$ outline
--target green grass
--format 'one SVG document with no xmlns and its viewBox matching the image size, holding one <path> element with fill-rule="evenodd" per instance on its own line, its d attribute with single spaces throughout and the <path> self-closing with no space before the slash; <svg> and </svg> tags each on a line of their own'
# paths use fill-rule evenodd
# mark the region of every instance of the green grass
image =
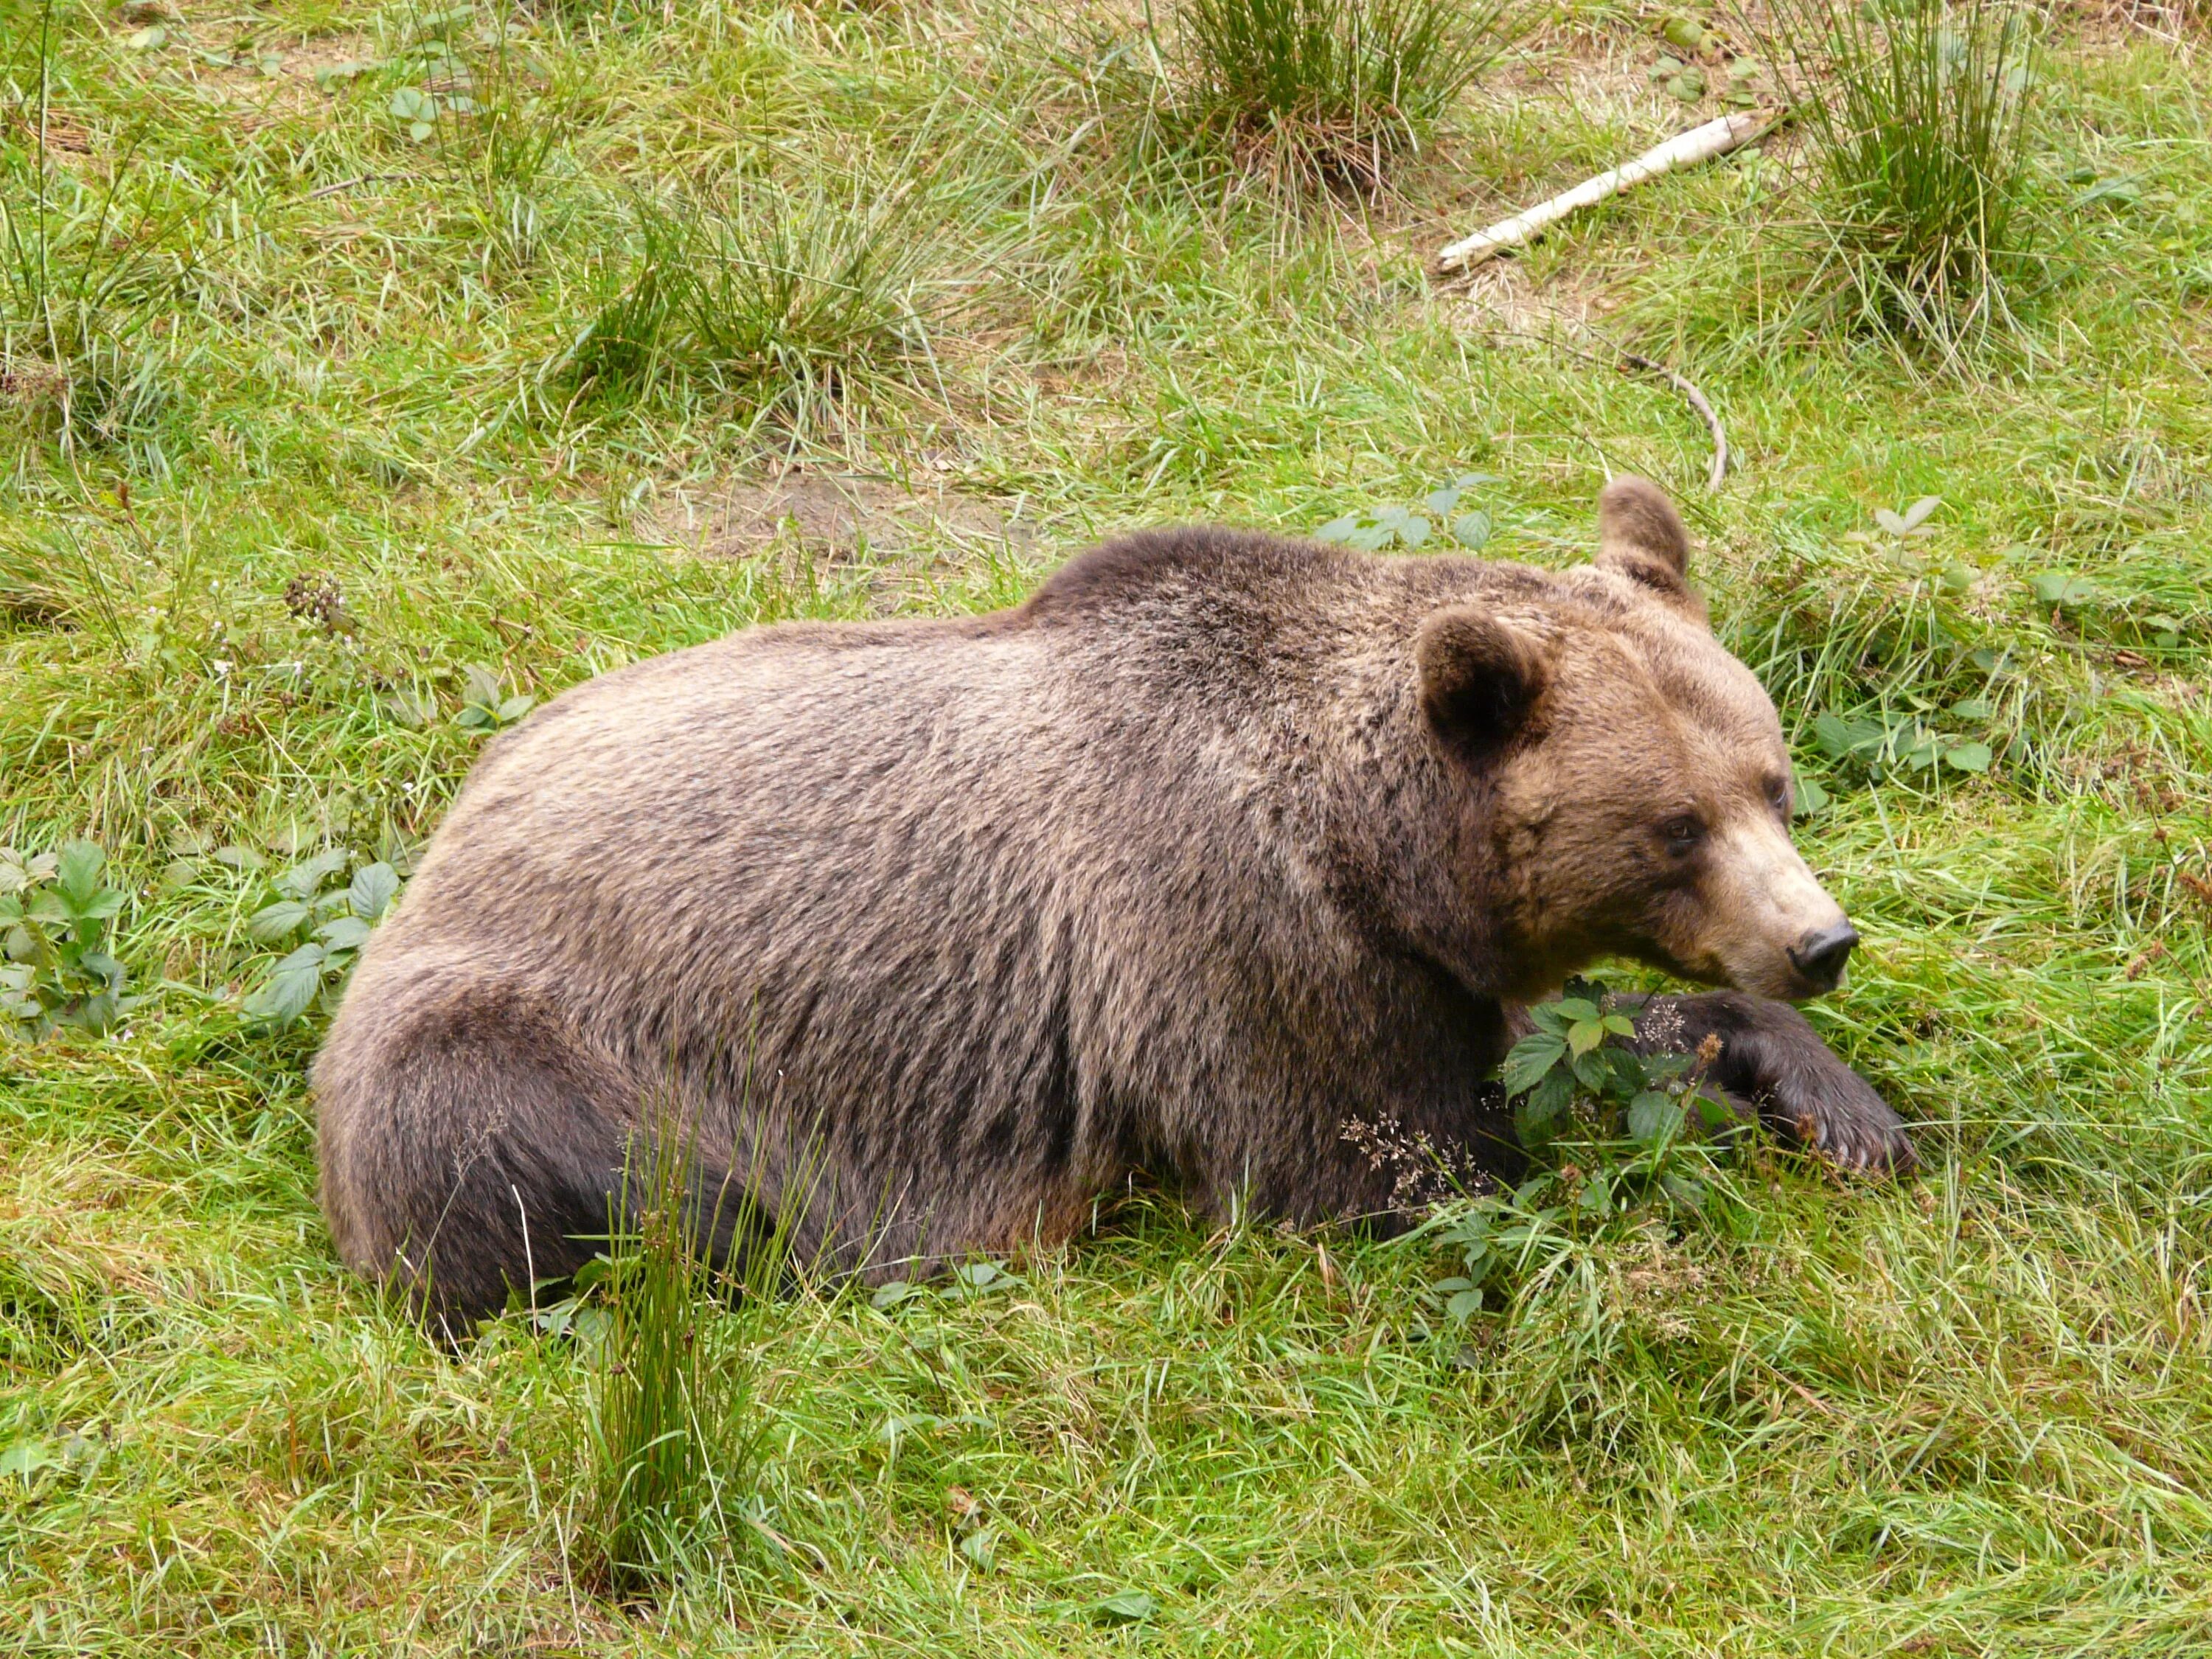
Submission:
<svg viewBox="0 0 2212 1659">
<path fill-rule="evenodd" d="M 127 378 L 48 343 L 11 287 L 0 424 L 0 845 L 102 844 L 136 1005 L 119 1030 L 0 1051 L 0 1652 L 366 1653 L 2196 1654 L 2212 1638 L 2211 1111 L 2211 504 L 2212 85 L 2199 49 L 2103 34 L 2051 42 L 2033 171 L 2064 210 L 2038 224 L 2049 275 L 2015 311 L 2021 349 L 1983 361 L 1804 325 L 1796 141 L 1618 198 L 1461 293 L 1427 287 L 1425 252 L 1705 113 L 1657 101 L 1643 70 L 1661 48 L 1609 9 L 1569 10 L 1447 119 L 1383 205 L 1280 214 L 1147 131 L 1127 77 L 1146 48 L 1127 10 L 574 4 L 450 22 L 434 68 L 418 14 L 287 0 L 244 14 L 190 3 L 158 46 L 95 8 L 57 9 L 46 191 L 58 246 L 129 277 L 73 291 L 72 313 L 128 356 Z M 307 1063 L 321 1016 L 270 1032 L 237 1006 L 276 958 L 246 932 L 281 867 L 329 842 L 404 866 L 482 744 L 483 678 L 539 699 L 592 672 L 759 620 L 953 611 L 1002 604 L 1101 533 L 1188 518 L 1302 527 L 1482 471 L 1498 554 L 1555 564 L 1586 556 L 1605 471 L 1644 471 L 1678 490 L 1723 634 L 1767 679 L 1826 807 L 1802 835 L 1868 940 L 1850 986 L 1812 1018 L 1920 1127 L 1926 1175 L 1900 1188 L 1846 1188 L 1771 1151 L 1740 1173 L 1748 1205 L 1695 1228 L 1606 1232 L 1559 1250 L 1508 1307 L 1444 1330 L 1426 1287 L 1455 1269 L 1444 1253 L 1244 1226 L 1206 1235 L 1170 1199 L 1133 1199 L 1073 1249 L 883 1306 L 830 1290 L 796 1297 L 757 1333 L 706 1315 L 707 1340 L 750 1356 L 760 1457 L 751 1534 L 635 1605 L 593 1594 L 592 1422 L 600 1350 L 514 1315 L 447 1351 L 338 1268 L 315 1207 Z M 641 202 L 872 199 L 907 185 L 933 205 L 899 255 L 897 326 L 836 337 L 836 374 L 683 366 L 615 396 L 574 375 L 574 344 L 637 269 Z M 722 507 L 822 475 L 863 481 L 941 526 L 827 543 Z M 1741 465 L 1708 495 L 1703 430 L 1670 390 L 1533 340 L 1585 310 L 1698 382 L 1726 420 Z M 1986 775 L 1834 762 L 1820 719 L 1914 720 L 1995 751 Z M 9 11 L 0 175 L 11 227 L 37 222 L 37 68 Z M 392 97 L 460 80 L 457 59 L 508 129 L 442 115 L 416 141 Z M 1932 535 L 1893 536 L 1874 516 L 1929 494 Z"/>
<path fill-rule="evenodd" d="M 1450 0 L 1175 0 L 1170 40 L 1196 127 L 1296 189 L 1343 184 L 1376 189 L 1390 175 L 1399 153 L 1425 139 L 1467 87 L 1508 48 L 1519 25 L 1503 3 L 1455 4 Z"/>
<path fill-rule="evenodd" d="M 1803 92 L 1798 106 L 1815 138 L 1821 189 L 1810 235 L 1820 262 L 1808 286 L 1859 326 L 1950 344 L 1978 341 L 2012 325 L 2008 292 L 2035 268 L 2034 229 L 2023 222 L 2037 100 L 2032 15 L 2004 0 L 1898 0 L 1879 10 L 1823 0 L 1790 0 L 1775 9 L 1765 51 L 1790 64 Z"/>
</svg>

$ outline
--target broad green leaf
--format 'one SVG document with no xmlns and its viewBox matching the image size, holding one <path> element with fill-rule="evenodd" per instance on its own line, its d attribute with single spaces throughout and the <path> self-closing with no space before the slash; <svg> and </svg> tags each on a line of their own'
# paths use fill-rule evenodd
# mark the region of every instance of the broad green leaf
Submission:
<svg viewBox="0 0 2212 1659">
<path fill-rule="evenodd" d="M 1572 1055 L 1570 1062 L 1574 1079 L 1592 1093 L 1604 1093 L 1615 1075 L 1607 1050 L 1598 1049 Z"/>
<path fill-rule="evenodd" d="M 1595 1000 L 1588 998 L 1568 995 L 1561 998 L 1555 1005 L 1561 1015 L 1571 1022 L 1578 1023 L 1597 1020 L 1601 1016 L 1601 1010 Z"/>
<path fill-rule="evenodd" d="M 59 1467 L 63 1462 L 58 1446 L 52 1441 L 39 1437 L 23 1437 L 16 1439 L 0 1448 L 0 1478 L 26 1479 L 45 1468 Z"/>
<path fill-rule="evenodd" d="M 1815 815 L 1826 810 L 1830 804 L 1830 797 L 1826 788 L 1816 781 L 1801 775 L 1796 781 L 1795 816 L 1801 819 Z"/>
<path fill-rule="evenodd" d="M 878 1310 L 887 1310 L 912 1297 L 926 1294 L 923 1287 L 907 1280 L 892 1280 L 878 1287 L 871 1296 L 871 1306 Z"/>
<path fill-rule="evenodd" d="M 1916 529 L 1924 523 L 1941 503 L 1941 498 L 1930 495 L 1919 498 L 1908 507 L 1903 516 L 1903 527 L 1908 531 Z"/>
<path fill-rule="evenodd" d="M 1576 1021 L 1570 1028 L 1567 1036 L 1568 1047 L 1572 1054 L 1579 1059 L 1603 1043 L 1606 1034 L 1604 1024 L 1601 1019 L 1591 1018 Z"/>
<path fill-rule="evenodd" d="M 1492 537 L 1493 523 L 1489 513 L 1478 509 L 1461 515 L 1451 522 L 1450 532 L 1455 541 L 1470 550 L 1480 550 Z"/>
<path fill-rule="evenodd" d="M 1986 773 L 1992 762 L 1993 753 L 1989 744 L 1979 742 L 1970 742 L 1956 745 L 1945 751 L 1943 758 L 1946 764 L 1956 769 L 1974 774 Z"/>
<path fill-rule="evenodd" d="M 1559 1036 L 1540 1030 L 1520 1040 L 1510 1051 L 1500 1070 L 1500 1081 L 1509 1096 L 1522 1095 L 1541 1080 L 1566 1051 L 1565 1042 Z"/>
<path fill-rule="evenodd" d="M 434 95 L 418 88 L 406 87 L 395 90 L 392 94 L 387 106 L 390 113 L 401 120 L 412 123 L 428 121 L 434 117 L 436 107 Z"/>
<path fill-rule="evenodd" d="M 281 893 L 299 900 L 311 900 L 319 894 L 330 878 L 343 870 L 349 861 L 349 855 L 343 848 L 331 848 L 295 865 L 278 877 L 274 884 Z"/>
<path fill-rule="evenodd" d="M 1854 736 L 1850 726 L 1834 714 L 1822 714 L 1814 721 L 1814 736 L 1820 748 L 1832 759 L 1841 760 L 1850 757 L 1855 746 Z"/>
<path fill-rule="evenodd" d="M 1681 1109 L 1673 1097 L 1655 1090 L 1638 1093 L 1631 1103 L 1627 1116 L 1627 1129 L 1631 1139 L 1648 1146 L 1656 1145 L 1680 1127 L 1682 1121 Z"/>
<path fill-rule="evenodd" d="M 1445 1309 L 1446 1317 L 1455 1322 L 1462 1322 L 1480 1310 L 1484 1302 L 1484 1292 L 1479 1288 L 1470 1288 L 1455 1292 L 1448 1300 Z"/>
<path fill-rule="evenodd" d="M 1101 1617 L 1117 1622 L 1136 1622 L 1149 1619 L 1157 1612 L 1158 1604 L 1156 1597 L 1139 1589 L 1125 1589 L 1104 1598 L 1096 1604 L 1094 1612 Z"/>
<path fill-rule="evenodd" d="M 365 866 L 355 873 L 347 897 L 354 916 L 372 923 L 380 917 L 399 890 L 400 880 L 391 865 L 381 860 Z"/>
<path fill-rule="evenodd" d="M 496 712 L 498 720 L 503 723 L 510 723 L 520 719 L 534 706 L 535 697 L 525 695 L 520 695 L 508 698 L 498 705 Z"/>
<path fill-rule="evenodd" d="M 317 936 L 324 942 L 327 955 L 358 950 L 367 941 L 371 931 L 370 924 L 350 915 L 335 917 L 317 929 Z"/>
<path fill-rule="evenodd" d="M 1607 1031 L 1627 1038 L 1633 1038 L 1636 1030 L 1634 1023 L 1628 1016 L 1617 1012 L 1609 1012 L 1605 1015 L 1601 1023 Z"/>
<path fill-rule="evenodd" d="M 75 908 L 75 919 L 80 921 L 94 921 L 109 920 L 120 914 L 126 896 L 118 890 L 105 889 L 95 893 L 91 898 Z"/>
<path fill-rule="evenodd" d="M 1459 485 L 1454 483 L 1446 485 L 1431 492 L 1424 500 L 1424 505 L 1439 518 L 1449 517 L 1455 507 L 1462 492 Z"/>
<path fill-rule="evenodd" d="M 1985 699 L 1977 697 L 1960 700 L 1953 705 L 1951 712 L 1960 720 L 1966 721 L 1985 721 L 1992 718 L 1993 713 L 1992 706 Z"/>
<path fill-rule="evenodd" d="M 320 988 L 325 952 L 321 945 L 311 944 L 301 947 L 276 964 L 263 984 L 244 1000 L 243 1011 L 252 1018 L 287 1025 L 300 1018 L 313 1003 Z"/>
<path fill-rule="evenodd" d="M 1345 514 L 1323 525 L 1312 532 L 1316 539 L 1334 542 L 1346 542 L 1362 526 L 1363 515 L 1357 512 Z"/>
<path fill-rule="evenodd" d="M 80 905 L 90 900 L 100 890 L 100 873 L 105 856 L 99 846 L 83 839 L 71 839 L 60 848 L 55 871 L 55 885 Z"/>
<path fill-rule="evenodd" d="M 1556 1004 L 1539 1004 L 1529 1007 L 1527 1011 L 1533 1023 L 1540 1030 L 1559 1036 L 1563 1039 L 1567 1027 L 1571 1022 L 1562 1016 Z"/>
<path fill-rule="evenodd" d="M 279 901 L 264 908 L 249 919 L 245 927 L 249 938 L 259 944 L 274 945 L 291 937 L 308 921 L 311 913 L 307 905 L 301 901 L 289 899 Z"/>
<path fill-rule="evenodd" d="M 1516 1130 L 1524 1147 L 1533 1152 L 1541 1147 L 1550 1138 L 1554 1126 L 1565 1113 L 1574 1094 L 1573 1079 L 1565 1072 L 1553 1072 L 1523 1097 L 1516 1111 Z"/>
<path fill-rule="evenodd" d="M 464 669 L 466 700 L 470 702 L 487 708 L 495 708 L 503 699 L 504 692 L 501 680 L 486 665 L 469 664 Z"/>
<path fill-rule="evenodd" d="M 1701 1089 L 1690 1097 L 1690 1103 L 1703 1126 L 1709 1130 L 1717 1129 L 1738 1121 L 1735 1112 L 1726 1103 L 1711 1093 Z"/>
<path fill-rule="evenodd" d="M 2063 572 L 2051 571 L 2040 574 L 2033 579 L 2031 586 L 2037 597 L 2045 604 L 2063 608 L 2076 608 L 2094 604 L 2098 599 L 2098 590 L 2093 583 L 2083 578 Z"/>
</svg>

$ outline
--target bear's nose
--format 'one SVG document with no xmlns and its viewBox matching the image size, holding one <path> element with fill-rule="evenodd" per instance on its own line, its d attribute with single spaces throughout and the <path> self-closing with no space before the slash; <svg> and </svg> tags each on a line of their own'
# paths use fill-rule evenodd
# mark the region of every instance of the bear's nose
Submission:
<svg viewBox="0 0 2212 1659">
<path fill-rule="evenodd" d="M 1841 921 L 1831 927 L 1808 934 L 1788 951 L 1793 967 L 1807 981 L 1824 991 L 1833 988 L 1841 977 L 1849 957 L 1860 938 L 1848 921 Z"/>
</svg>

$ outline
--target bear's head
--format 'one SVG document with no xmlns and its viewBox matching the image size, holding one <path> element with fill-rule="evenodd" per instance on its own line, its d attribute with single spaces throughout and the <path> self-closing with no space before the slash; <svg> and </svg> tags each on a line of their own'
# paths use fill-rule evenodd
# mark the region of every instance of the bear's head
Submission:
<svg viewBox="0 0 2212 1659">
<path fill-rule="evenodd" d="M 1653 483 L 1621 477 L 1601 496 L 1601 552 L 1590 566 L 1524 583 L 1492 605 L 1449 605 L 1425 618 L 1415 642 L 1423 709 L 1453 767 L 1463 769 L 1480 834 L 1460 837 L 1460 890 L 1481 893 L 1508 969 L 1507 995 L 1534 996 L 1603 955 L 1628 956 L 1686 977 L 1778 999 L 1802 1000 L 1834 988 L 1858 935 L 1791 844 L 1792 770 L 1774 707 L 1759 682 L 1709 631 L 1702 603 L 1686 584 L 1687 539 L 1674 507 Z"/>
</svg>

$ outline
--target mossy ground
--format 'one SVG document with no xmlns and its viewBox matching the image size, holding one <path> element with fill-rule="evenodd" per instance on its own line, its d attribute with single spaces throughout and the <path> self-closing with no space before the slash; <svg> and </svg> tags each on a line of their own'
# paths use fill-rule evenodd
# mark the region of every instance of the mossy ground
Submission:
<svg viewBox="0 0 2212 1659">
<path fill-rule="evenodd" d="M 122 951 L 146 1000 L 120 1034 L 0 1048 L 0 1638 L 6 1651 L 1789 1654 L 2196 1654 L 2212 1643 L 2212 1347 L 2204 1305 L 2212 1169 L 2207 648 L 2212 642 L 2212 81 L 2201 48 L 2092 20 L 2051 21 L 2033 216 L 2043 275 L 2015 297 L 2016 332 L 1956 362 L 1835 333 L 1796 306 L 1805 268 L 1787 150 L 1665 179 L 1592 213 L 1467 291 L 1430 287 L 1426 252 L 1685 123 L 1643 71 L 1662 48 L 1632 9 L 1571 4 L 1462 108 L 1383 204 L 1285 204 L 1163 138 L 1131 10 L 547 3 L 507 19 L 507 70 L 489 70 L 491 13 L 187 2 L 180 17 L 59 6 L 46 129 L 49 211 L 123 205 L 54 241 L 97 274 L 67 420 L 17 289 L 0 449 L 0 842 L 96 837 L 131 890 Z M 1683 501 L 1722 634 L 1765 676 L 1830 804 L 1802 837 L 1868 939 L 1850 987 L 1813 1018 L 1917 1123 L 1926 1172 L 1900 1185 L 1850 1188 L 1771 1151 L 1745 1172 L 1754 1204 L 1727 1224 L 1594 1237 L 1511 1308 L 1443 1339 L 1421 1292 L 1449 1263 L 1402 1247 L 1196 1226 L 1168 1199 L 1139 1200 L 990 1295 L 796 1300 L 763 1331 L 766 1545 L 629 1608 L 594 1599 L 577 1562 L 582 1362 L 517 1316 L 446 1352 L 338 1267 L 314 1206 L 308 1025 L 257 1034 L 234 1000 L 270 960 L 243 932 L 266 882 L 210 857 L 221 847 L 405 847 L 430 830 L 481 738 L 455 720 L 471 663 L 528 694 L 758 620 L 989 607 L 1103 532 L 1189 518 L 1302 528 L 1479 470 L 1504 556 L 1580 559 L 1607 470 L 1648 472 Z M 580 383 L 569 350 L 630 272 L 639 197 L 678 182 L 708 200 L 878 201 L 892 191 L 883 329 L 792 333 L 781 373 L 679 349 L 627 383 Z M 1839 770 L 1815 741 L 1819 716 L 1911 719 L 1996 750 L 1988 773 Z M 0 180 L 17 222 L 36 209 L 37 10 L 10 5 Z M 1704 431 L 1666 385 L 1614 374 L 1600 338 L 1628 341 L 1696 379 L 1727 420 L 1739 466 L 1708 494 Z M 443 111 L 418 140 L 394 94 L 458 85 L 441 39 L 500 118 Z M 872 517 L 781 512 L 797 481 L 865 496 Z M 1938 495 L 1927 538 L 1883 535 L 1874 513 Z"/>
</svg>

